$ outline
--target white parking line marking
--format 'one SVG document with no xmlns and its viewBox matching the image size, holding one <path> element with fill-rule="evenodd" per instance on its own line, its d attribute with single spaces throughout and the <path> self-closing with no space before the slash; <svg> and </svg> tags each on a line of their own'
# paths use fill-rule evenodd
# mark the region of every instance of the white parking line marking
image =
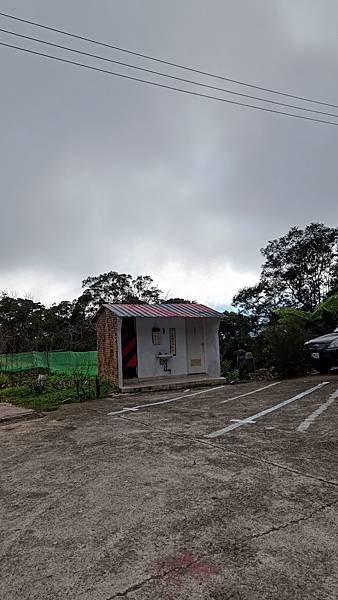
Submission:
<svg viewBox="0 0 338 600">
<path fill-rule="evenodd" d="M 238 423 L 243 423 L 243 421 L 243 419 L 231 419 L 230 423 L 231 422 Z M 250 421 L 250 423 L 244 423 L 245 424 L 254 424 L 257 422 L 255 421 Z"/>
<path fill-rule="evenodd" d="M 281 383 L 279 380 L 278 382 L 274 382 L 270 384 L 265 386 L 246 393 L 229 398 L 220 402 L 221 403 L 226 403 L 236 399 L 251 395 L 260 391 L 262 391 L 269 388 L 277 385 Z"/>
<path fill-rule="evenodd" d="M 301 432 L 305 432 L 318 416 L 319 416 L 337 399 L 338 395 L 338 388 L 336 391 L 331 394 L 326 402 L 321 405 L 302 422 L 297 429 L 297 431 Z"/>
<path fill-rule="evenodd" d="M 300 393 L 293 397 L 278 404 L 268 408 L 256 414 L 251 416 L 244 419 L 238 423 L 234 423 L 220 430 L 218 430 L 204 436 L 204 437 L 209 438 L 215 438 L 255 420 L 279 409 L 291 403 L 296 401 L 330 383 L 331 382 L 323 382 L 313 387 Z"/>
<path fill-rule="evenodd" d="M 119 411 L 113 412 L 108 413 L 108 416 L 112 416 L 126 413 L 127 412 L 137 411 L 137 410 L 148 407 L 171 403 L 180 400 L 214 391 L 225 388 L 223 384 L 222 386 L 214 387 L 189 394 L 185 393 L 184 395 L 177 397 L 156 402 L 145 404 L 139 405 L 132 407 L 126 407 Z"/>
</svg>

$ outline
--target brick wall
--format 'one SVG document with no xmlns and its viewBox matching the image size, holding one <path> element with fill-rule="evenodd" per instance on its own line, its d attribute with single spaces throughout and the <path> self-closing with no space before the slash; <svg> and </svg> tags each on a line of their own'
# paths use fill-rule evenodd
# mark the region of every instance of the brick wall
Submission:
<svg viewBox="0 0 338 600">
<path fill-rule="evenodd" d="M 97 318 L 96 323 L 98 357 L 99 375 L 102 380 L 107 380 L 112 384 L 119 385 L 118 354 L 118 318 L 111 313 L 108 309 L 104 308 Z"/>
</svg>

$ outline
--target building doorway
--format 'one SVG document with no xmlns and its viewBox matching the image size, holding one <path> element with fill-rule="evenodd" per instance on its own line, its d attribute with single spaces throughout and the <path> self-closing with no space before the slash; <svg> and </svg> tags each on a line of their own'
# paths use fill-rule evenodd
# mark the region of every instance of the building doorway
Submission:
<svg viewBox="0 0 338 600">
<path fill-rule="evenodd" d="M 205 373 L 205 358 L 204 335 L 204 328 L 203 319 L 188 318 L 186 320 L 187 342 L 188 373 Z"/>
<path fill-rule="evenodd" d="M 126 379 L 137 378 L 137 344 L 136 327 L 135 318 L 129 317 L 124 317 L 122 321 L 122 329 L 121 333 L 122 343 L 122 362 L 123 378 Z"/>
</svg>

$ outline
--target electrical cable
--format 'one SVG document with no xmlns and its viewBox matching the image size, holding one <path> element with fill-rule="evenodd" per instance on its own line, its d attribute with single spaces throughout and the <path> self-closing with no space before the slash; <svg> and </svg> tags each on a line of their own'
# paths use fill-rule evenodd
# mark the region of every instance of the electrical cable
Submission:
<svg viewBox="0 0 338 600">
<path fill-rule="evenodd" d="M 251 108 L 253 109 L 300 119 L 329 125 L 338 126 L 338 122 L 334 122 L 277 110 L 227 99 L 214 96 L 163 84 L 124 74 L 111 71 L 90 65 L 36 51 L 3 42 L 0 42 L 0 46 L 15 49 L 21 52 L 46 58 L 60 62 L 81 67 L 86 69 L 95 71 L 133 81 L 178 92 L 203 98 L 221 102 L 238 106 Z"/>
<path fill-rule="evenodd" d="M 213 90 L 260 101 L 293 109 L 338 118 L 338 114 L 326 112 L 286 103 L 257 96 L 247 94 L 195 81 L 164 73 L 160 71 L 149 69 L 102 56 L 78 50 L 71 47 L 53 43 L 43 39 L 25 35 L 5 29 L 0 28 L 0 32 L 50 46 L 92 58 L 126 67 L 167 78 Z"/>
<path fill-rule="evenodd" d="M 0 12 L 0 16 L 20 22 L 28 24 L 47 30 L 94 44 L 139 57 L 164 64 L 173 67 L 182 69 L 206 76 L 230 82 L 236 84 L 287 97 L 334 108 L 338 108 L 338 105 L 327 102 L 269 88 L 220 75 L 210 72 L 162 59 L 139 52 L 134 51 L 87 37 L 73 33 L 34 21 L 18 17 L 8 13 Z"/>
</svg>

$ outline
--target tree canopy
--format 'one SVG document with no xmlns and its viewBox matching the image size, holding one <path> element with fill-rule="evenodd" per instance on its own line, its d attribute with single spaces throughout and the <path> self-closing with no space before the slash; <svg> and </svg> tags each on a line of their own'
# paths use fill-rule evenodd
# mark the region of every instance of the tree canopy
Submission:
<svg viewBox="0 0 338 600">
<path fill-rule="evenodd" d="M 319 223 L 313 223 L 302 229 L 293 226 L 286 235 L 271 241 L 260 251 L 265 260 L 262 266 L 260 279 L 257 285 L 241 289 L 233 299 L 233 304 L 246 314 L 255 317 L 258 322 L 266 321 L 276 309 L 283 307 L 290 307 L 299 308 L 306 311 L 311 311 L 337 288 L 338 274 L 338 228 L 331 228 Z"/>
<path fill-rule="evenodd" d="M 12 297 L 5 293 L 0 294 L 0 353 L 15 353 L 35 350 L 40 351 L 63 350 L 85 351 L 96 349 L 96 339 L 95 328 L 92 322 L 92 317 L 101 304 L 106 302 L 151 303 L 160 301 L 162 292 L 155 286 L 151 277 L 147 275 L 135 276 L 111 271 L 97 276 L 91 276 L 83 281 L 84 292 L 76 299 L 72 301 L 65 300 L 48 307 L 39 302 L 35 302 L 31 299 Z"/>
<path fill-rule="evenodd" d="M 233 301 L 239 312 L 225 311 L 220 327 L 220 349 L 223 362 L 235 369 L 237 350 L 244 349 L 253 352 L 258 367 L 274 367 L 282 375 L 296 375 L 305 372 L 309 365 L 303 344 L 306 339 L 332 330 L 338 325 L 338 228 L 331 228 L 319 223 L 312 223 L 304 228 L 292 227 L 287 234 L 270 242 L 261 251 L 264 260 L 259 281 L 256 285 L 239 290 Z M 92 318 L 100 305 L 107 302 L 120 303 L 151 303 L 192 302 L 178 297 L 165 298 L 149 275 L 132 275 L 115 271 L 88 277 L 82 282 L 83 293 L 72 301 L 65 300 L 48 307 L 30 298 L 15 298 L 5 293 L 0 294 L 0 353 L 14 353 L 30 351 L 72 350 L 79 351 L 94 350 L 96 346 L 96 336 Z"/>
<path fill-rule="evenodd" d="M 134 278 L 131 274 L 119 273 L 115 271 L 111 271 L 99 275 L 86 278 L 82 283 L 84 290 L 83 296 L 87 301 L 87 307 L 91 312 L 95 312 L 101 304 L 109 302 L 114 303 L 128 303 L 132 304 L 153 303 L 161 302 L 162 291 L 155 286 L 152 278 L 147 275 L 140 275 Z"/>
</svg>

